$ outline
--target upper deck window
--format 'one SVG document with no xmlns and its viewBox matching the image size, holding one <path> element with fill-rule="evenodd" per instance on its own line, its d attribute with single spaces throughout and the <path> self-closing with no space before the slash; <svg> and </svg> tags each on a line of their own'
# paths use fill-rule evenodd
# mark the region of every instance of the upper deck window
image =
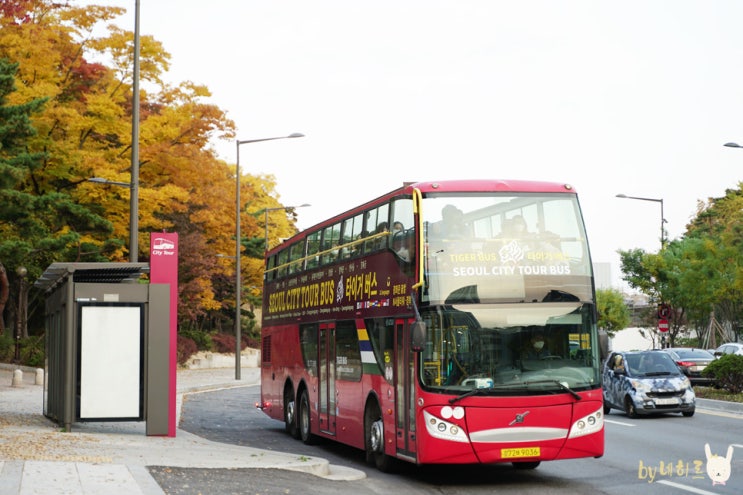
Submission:
<svg viewBox="0 0 743 495">
<path fill-rule="evenodd" d="M 423 201 L 423 215 L 427 248 L 425 300 L 433 303 L 519 301 L 541 300 L 552 291 L 565 291 L 583 300 L 591 299 L 591 264 L 580 210 L 575 194 L 547 193 L 506 194 L 502 193 L 453 194 L 428 195 Z"/>
</svg>

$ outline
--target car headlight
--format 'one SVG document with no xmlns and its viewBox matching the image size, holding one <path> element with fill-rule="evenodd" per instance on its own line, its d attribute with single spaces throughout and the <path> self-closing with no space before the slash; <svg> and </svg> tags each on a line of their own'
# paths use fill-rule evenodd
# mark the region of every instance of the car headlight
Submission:
<svg viewBox="0 0 743 495">
<path fill-rule="evenodd" d="M 646 393 L 651 391 L 651 386 L 648 384 L 639 380 L 633 380 L 629 380 L 633 388 L 639 392 L 642 392 Z"/>
</svg>

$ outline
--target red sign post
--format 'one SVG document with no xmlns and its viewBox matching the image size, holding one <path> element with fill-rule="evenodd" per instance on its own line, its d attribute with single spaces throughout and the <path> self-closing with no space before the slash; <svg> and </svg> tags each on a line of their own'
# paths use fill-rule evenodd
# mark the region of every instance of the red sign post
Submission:
<svg viewBox="0 0 743 495">
<path fill-rule="evenodd" d="M 150 233 L 150 282 L 154 284 L 170 284 L 170 331 L 169 338 L 170 342 L 169 353 L 169 385 L 168 436 L 172 437 L 176 436 L 176 382 L 177 360 L 177 318 L 178 296 L 178 233 Z"/>
<path fill-rule="evenodd" d="M 658 324 L 658 331 L 662 333 L 664 333 L 668 332 L 669 328 L 668 320 L 664 318 L 663 319 L 659 319 Z"/>
</svg>

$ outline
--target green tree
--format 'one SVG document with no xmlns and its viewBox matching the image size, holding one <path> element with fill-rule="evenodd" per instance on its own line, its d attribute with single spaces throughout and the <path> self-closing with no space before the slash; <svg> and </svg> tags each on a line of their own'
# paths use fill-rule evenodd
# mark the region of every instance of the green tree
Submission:
<svg viewBox="0 0 743 495">
<path fill-rule="evenodd" d="M 47 99 L 39 98 L 17 105 L 8 105 L 9 96 L 15 91 L 15 75 L 19 65 L 0 58 L 0 202 L 3 206 L 0 210 L 0 264 L 6 267 L 26 266 L 30 276 L 39 276 L 43 267 L 61 257 L 81 257 L 84 247 L 81 243 L 81 235 L 86 232 L 110 229 L 110 224 L 77 203 L 68 195 L 63 192 L 41 188 L 35 180 L 36 173 L 43 165 L 47 153 L 32 151 L 29 141 L 36 134 L 31 122 L 31 115 L 42 110 Z M 10 283 L 4 276 L 4 284 Z M 2 291 L 7 294 L 7 285 Z M 6 301 L 2 301 L 2 311 Z"/>
<path fill-rule="evenodd" d="M 597 308 L 599 317 L 598 322 L 598 327 L 606 331 L 609 336 L 613 337 L 615 333 L 629 326 L 631 320 L 629 311 L 623 299 L 622 293 L 615 289 L 598 289 L 596 292 Z"/>
</svg>

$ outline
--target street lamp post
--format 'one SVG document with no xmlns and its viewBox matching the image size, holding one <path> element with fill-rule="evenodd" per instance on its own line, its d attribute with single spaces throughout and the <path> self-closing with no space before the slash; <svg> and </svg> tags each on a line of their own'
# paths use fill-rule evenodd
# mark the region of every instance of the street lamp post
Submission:
<svg viewBox="0 0 743 495">
<path fill-rule="evenodd" d="M 129 252 L 130 262 L 134 263 L 138 262 L 138 207 L 139 185 L 139 136 L 140 102 L 139 90 L 140 70 L 140 4 L 139 0 L 135 0 L 135 18 L 134 41 L 133 68 L 133 75 L 132 118 L 131 170 L 130 199 L 130 233 Z"/>
<path fill-rule="evenodd" d="M 304 204 L 297 206 L 289 206 L 279 207 L 265 208 L 264 211 L 265 218 L 264 221 L 265 228 L 264 243 L 264 251 L 268 251 L 268 239 L 269 227 L 268 229 L 269 221 L 269 212 L 274 211 L 278 211 L 282 210 L 287 211 L 292 210 L 298 208 L 312 206 L 309 204 Z"/>
<path fill-rule="evenodd" d="M 235 296 L 236 300 L 235 319 L 235 380 L 241 380 L 241 262 L 240 258 L 241 252 L 241 239 L 240 216 L 241 207 L 240 200 L 240 186 L 241 182 L 240 161 L 240 146 L 242 145 L 265 141 L 303 137 L 304 135 L 300 133 L 293 133 L 287 136 L 245 140 L 236 140 L 236 230 L 236 252 L 235 257 L 236 275 Z"/>
<path fill-rule="evenodd" d="M 656 202 L 660 204 L 661 218 L 661 252 L 665 247 L 665 233 L 664 224 L 666 221 L 664 217 L 664 206 L 662 198 L 648 198 L 640 197 L 628 196 L 624 194 L 617 194 L 616 197 L 618 198 L 631 199 L 646 201 Z M 664 348 L 668 347 L 666 336 L 667 329 L 665 330 L 660 329 L 660 319 L 659 322 L 659 330 L 662 332 L 661 347 Z M 661 293 L 661 304 L 663 304 L 663 299 Z"/>
<path fill-rule="evenodd" d="M 19 365 L 21 361 L 20 348 L 20 340 L 22 336 L 25 323 L 26 313 L 26 306 L 24 298 L 26 277 L 28 272 L 25 266 L 19 266 L 16 270 L 19 280 L 19 290 L 17 314 L 15 347 L 14 362 Z"/>
<path fill-rule="evenodd" d="M 640 197 L 628 196 L 624 194 L 617 194 L 616 196 L 617 198 L 632 199 L 646 201 L 656 202 L 660 203 L 661 221 L 661 250 L 665 248 L 665 230 L 664 225 L 666 221 L 664 217 L 664 206 L 663 199 L 649 198 Z"/>
</svg>

